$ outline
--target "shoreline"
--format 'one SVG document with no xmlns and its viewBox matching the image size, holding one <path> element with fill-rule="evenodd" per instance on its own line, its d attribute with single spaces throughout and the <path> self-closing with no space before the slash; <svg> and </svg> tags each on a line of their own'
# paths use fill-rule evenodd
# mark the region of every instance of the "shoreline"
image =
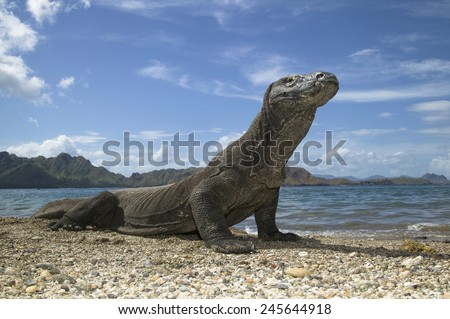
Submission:
<svg viewBox="0 0 450 319">
<path fill-rule="evenodd" d="M 0 217 L 0 298 L 150 298 L 155 299 L 178 298 L 341 298 L 450 298 L 450 243 L 410 241 L 410 247 L 405 241 L 384 239 L 313 236 L 304 237 L 301 241 L 292 243 L 258 241 L 254 236 L 257 249 L 256 253 L 244 255 L 223 255 L 206 248 L 203 242 L 194 236 L 177 236 L 137 237 L 119 234 L 111 231 L 89 229 L 82 232 L 52 232 L 46 228 L 48 221 L 28 218 Z"/>
</svg>

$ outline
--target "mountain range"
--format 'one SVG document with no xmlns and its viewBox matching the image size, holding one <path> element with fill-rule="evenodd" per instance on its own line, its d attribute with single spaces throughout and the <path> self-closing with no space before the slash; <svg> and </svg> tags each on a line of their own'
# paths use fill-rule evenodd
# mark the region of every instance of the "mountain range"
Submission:
<svg viewBox="0 0 450 319">
<path fill-rule="evenodd" d="M 128 177 L 108 171 L 103 167 L 96 167 L 88 160 L 81 156 L 72 156 L 66 153 L 62 153 L 55 157 L 46 158 L 42 156 L 31 158 L 20 157 L 6 152 L 0 152 L 0 188 L 53 188 L 76 187 L 82 188 L 97 187 L 139 187 L 163 185 L 175 182 L 193 174 L 201 168 L 171 169 L 166 169 L 151 171 L 147 173 L 135 173 Z M 388 178 L 381 176 L 376 176 L 363 180 L 352 177 L 341 178 L 329 175 L 323 176 L 314 176 L 304 169 L 297 167 L 287 167 L 284 185 L 289 186 L 341 185 L 411 185 L 450 184 L 445 176 L 428 173 L 419 178 L 404 176 L 393 178 Z"/>
</svg>

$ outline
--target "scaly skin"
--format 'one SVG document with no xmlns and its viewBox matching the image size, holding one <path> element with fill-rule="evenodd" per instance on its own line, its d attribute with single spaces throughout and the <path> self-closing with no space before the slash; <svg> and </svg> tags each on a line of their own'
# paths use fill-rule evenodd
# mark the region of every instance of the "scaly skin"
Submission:
<svg viewBox="0 0 450 319">
<path fill-rule="evenodd" d="M 69 199 L 51 202 L 37 211 L 33 216 L 37 218 L 59 219 L 49 225 L 52 230 L 83 230 L 88 225 L 111 229 L 126 234 L 144 236 L 162 234 L 177 234 L 197 232 L 204 241 L 206 246 L 223 253 L 248 253 L 256 248 L 251 240 L 234 236 L 228 228 L 254 214 L 258 230 L 258 238 L 265 240 L 296 240 L 298 235 L 281 233 L 275 224 L 275 218 L 280 186 L 283 180 L 286 163 L 300 142 L 306 135 L 313 121 L 317 108 L 329 101 L 338 92 L 338 82 L 334 74 L 321 72 L 302 75 L 292 75 L 281 79 L 271 84 L 265 94 L 262 109 L 244 135 L 216 156 L 206 167 L 195 174 L 176 183 L 160 187 L 129 189 L 111 192 L 103 192 L 91 198 Z"/>
</svg>

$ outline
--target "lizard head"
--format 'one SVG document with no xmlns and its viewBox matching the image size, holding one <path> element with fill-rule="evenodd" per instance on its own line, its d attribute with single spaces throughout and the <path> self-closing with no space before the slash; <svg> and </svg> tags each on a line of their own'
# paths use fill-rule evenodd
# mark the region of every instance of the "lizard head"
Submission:
<svg viewBox="0 0 450 319">
<path fill-rule="evenodd" d="M 291 107 L 293 112 L 310 110 L 311 108 L 315 109 L 325 104 L 337 93 L 339 86 L 339 82 L 334 74 L 325 72 L 314 72 L 316 73 L 291 75 L 280 79 L 270 85 L 266 93 L 266 101 L 274 113 L 279 108 Z"/>
<path fill-rule="evenodd" d="M 337 92 L 339 88 L 339 82 L 334 74 L 325 72 L 317 72 L 308 74 L 298 74 L 287 76 L 276 81 L 270 85 L 265 94 L 263 108 L 265 115 L 266 131 L 271 130 L 294 136 L 293 130 L 297 131 L 296 135 L 300 134 L 304 136 L 312 123 L 317 108 L 328 102 Z"/>
</svg>

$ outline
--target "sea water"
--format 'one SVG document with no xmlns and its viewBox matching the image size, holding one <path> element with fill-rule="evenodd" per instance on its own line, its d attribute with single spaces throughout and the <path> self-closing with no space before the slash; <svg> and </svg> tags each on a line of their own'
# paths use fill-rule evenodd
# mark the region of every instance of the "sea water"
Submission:
<svg viewBox="0 0 450 319">
<path fill-rule="evenodd" d="M 426 237 L 444 240 L 450 239 L 450 185 L 422 185 L 420 186 L 319 186 L 285 187 L 281 188 L 276 218 L 278 227 L 284 231 L 288 231 L 303 235 L 336 235 L 354 237 L 390 237 L 394 238 L 411 237 Z M 65 198 L 84 197 L 91 196 L 106 189 L 90 188 L 69 188 L 65 189 L 0 189 L 0 216 L 23 217 L 31 216 L 38 208 L 53 200 Z M 253 233 L 257 233 L 253 216 L 238 225 L 238 227 Z"/>
</svg>

